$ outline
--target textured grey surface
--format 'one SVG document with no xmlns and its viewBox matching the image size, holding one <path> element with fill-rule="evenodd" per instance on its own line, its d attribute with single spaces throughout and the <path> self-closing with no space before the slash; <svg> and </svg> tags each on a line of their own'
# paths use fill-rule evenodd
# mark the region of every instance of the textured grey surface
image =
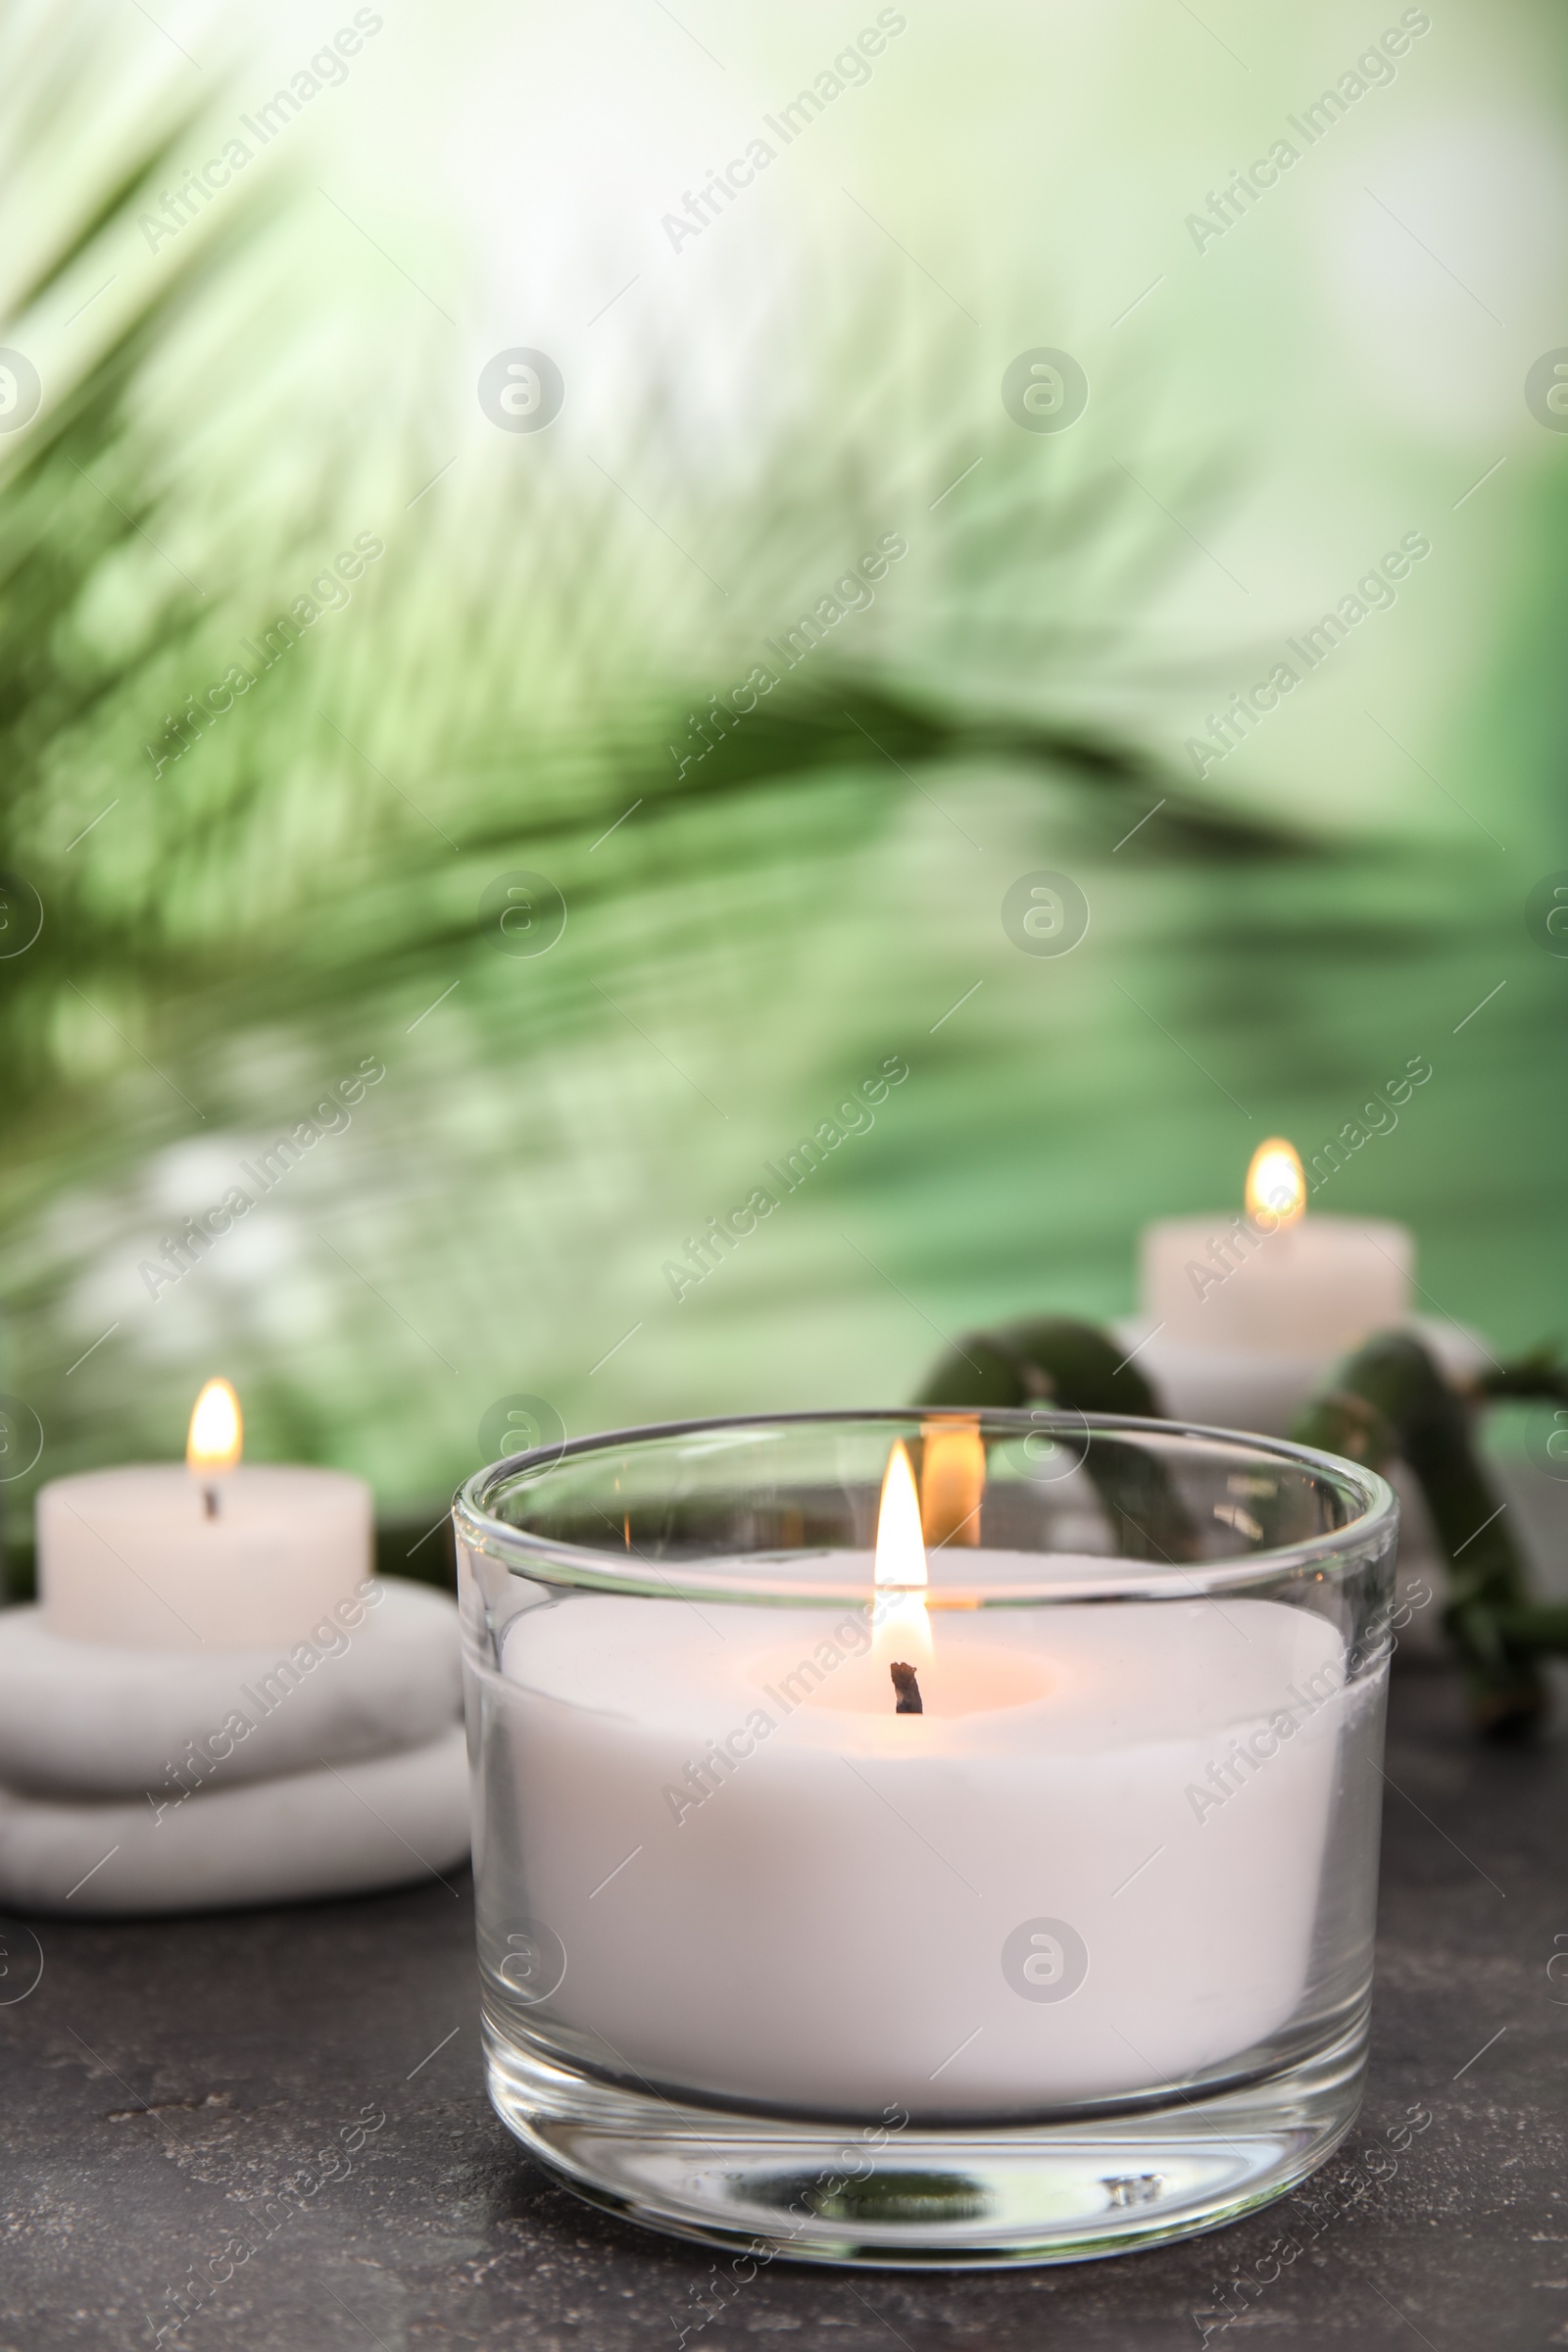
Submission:
<svg viewBox="0 0 1568 2352">
<path fill-rule="evenodd" d="M 1351 2144 L 1299 2194 L 1207 2238 L 1104 2263 L 1008 2274 L 847 2274 L 779 2265 L 715 2300 L 708 2255 L 605 2220 L 543 2178 L 492 2117 L 481 2087 L 467 1886 L 284 1911 L 129 1924 L 34 1922 L 45 1964 L 35 1989 L 0 2008 L 5 2253 L 0 2266 L 0 2352 L 180 2343 L 194 2352 L 342 2352 L 452 2345 L 501 2352 L 625 2352 L 784 2338 L 803 2352 L 933 2347 L 956 2335 L 996 2347 L 1108 2352 L 1242 2341 L 1448 2352 L 1568 2345 L 1568 1749 L 1522 1755 L 1480 1750 L 1463 1731 L 1452 1675 L 1401 1658 L 1391 1738 L 1374 2061 L 1367 2103 Z M 177 2329 L 172 2290 L 238 2239 L 255 2249 Z M 0 2000 L 28 1981 L 33 1945 L 11 1921 Z"/>
</svg>

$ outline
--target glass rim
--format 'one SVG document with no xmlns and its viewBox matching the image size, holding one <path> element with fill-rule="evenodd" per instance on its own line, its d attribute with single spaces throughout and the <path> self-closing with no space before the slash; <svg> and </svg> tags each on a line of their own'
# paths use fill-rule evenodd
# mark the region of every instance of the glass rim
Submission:
<svg viewBox="0 0 1568 2352">
<path fill-rule="evenodd" d="M 1189 1599 L 1232 1592 L 1310 1571 L 1320 1576 L 1381 1547 L 1398 1530 L 1397 1493 L 1380 1474 L 1349 1459 L 1281 1439 L 1193 1422 L 1095 1413 L 1042 1404 L 1037 1407 L 905 1406 L 704 1417 L 599 1432 L 513 1454 L 476 1471 L 455 1492 L 451 1514 L 457 1539 L 514 1573 L 547 1585 L 658 1598 L 722 1599 L 757 1606 L 865 1605 L 877 1595 L 870 1577 L 810 1582 L 779 1573 L 744 1579 L 691 1559 L 628 1570 L 626 1553 L 536 1536 L 496 1516 L 491 1506 L 507 1482 L 535 1469 L 622 1447 L 728 1431 L 787 1430 L 895 1422 L 980 1421 L 1028 1435 L 1054 1425 L 1082 1432 L 1215 1442 L 1325 1477 L 1360 1508 L 1345 1525 L 1296 1543 L 1210 1561 L 1149 1563 L 1105 1558 L 1105 1572 L 1031 1584 L 945 1586 L 935 1577 L 922 1591 L 933 1611 L 1135 1598 Z M 945 1548 L 941 1544 L 927 1548 L 928 1570 Z"/>
</svg>

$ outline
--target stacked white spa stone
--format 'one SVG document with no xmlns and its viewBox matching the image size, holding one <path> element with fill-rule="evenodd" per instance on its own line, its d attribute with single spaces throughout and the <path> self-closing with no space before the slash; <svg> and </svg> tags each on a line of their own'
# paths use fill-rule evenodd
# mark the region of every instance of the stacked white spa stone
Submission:
<svg viewBox="0 0 1568 2352">
<path fill-rule="evenodd" d="M 0 1612 L 0 1906 L 72 1915 L 207 1910 L 382 1889 L 450 1873 L 468 1855 L 468 1814 L 456 1605 L 444 1594 L 410 1582 L 371 1578 L 371 1496 L 361 1481 L 320 1469 L 243 1466 L 224 1479 L 217 1515 L 180 1465 L 107 1470 L 48 1485 L 38 1502 L 39 1602 Z"/>
</svg>

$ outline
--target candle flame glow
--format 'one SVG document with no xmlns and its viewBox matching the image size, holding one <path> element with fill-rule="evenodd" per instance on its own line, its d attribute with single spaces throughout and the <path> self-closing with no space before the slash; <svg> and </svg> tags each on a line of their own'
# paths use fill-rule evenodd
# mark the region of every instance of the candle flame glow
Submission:
<svg viewBox="0 0 1568 2352">
<path fill-rule="evenodd" d="M 1280 1137 L 1263 1141 L 1251 1157 L 1246 1183 L 1245 1203 L 1248 1215 L 1276 1231 L 1297 1221 L 1304 1212 L 1306 1198 L 1304 1172 L 1300 1158 L 1290 1142 Z"/>
<path fill-rule="evenodd" d="M 189 1425 L 186 1458 L 189 1471 L 206 1482 L 228 1474 L 240 1460 L 243 1443 L 242 1418 L 237 1395 L 227 1379 L 219 1378 L 209 1381 L 198 1395 Z"/>
<path fill-rule="evenodd" d="M 930 1418 L 922 1426 L 923 1448 L 920 1493 L 924 1541 L 932 1548 L 948 1545 L 978 1546 L 981 1534 L 981 1516 L 987 1473 L 986 1448 L 976 1419 Z"/>
<path fill-rule="evenodd" d="M 928 1578 L 918 1497 L 907 1451 L 901 1441 L 892 1447 L 882 1487 L 876 1541 L 874 1574 L 876 1600 L 873 1615 L 873 1657 L 885 1664 L 899 1659 L 918 1666 L 929 1662 L 933 1653 L 928 1612 L 924 1595 Z"/>
</svg>

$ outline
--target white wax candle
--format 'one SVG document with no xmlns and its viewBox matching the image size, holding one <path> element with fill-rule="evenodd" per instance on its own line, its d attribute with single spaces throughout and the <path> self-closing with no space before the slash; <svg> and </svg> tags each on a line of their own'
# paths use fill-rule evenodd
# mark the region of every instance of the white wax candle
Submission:
<svg viewBox="0 0 1568 2352">
<path fill-rule="evenodd" d="M 1391 1221 L 1309 1214 L 1273 1232 L 1249 1226 L 1235 1214 L 1158 1221 L 1145 1230 L 1141 1245 L 1141 1306 L 1149 1322 L 1162 1324 L 1165 1344 L 1220 1348 L 1243 1347 L 1285 1355 L 1324 1358 L 1353 1347 L 1373 1332 L 1403 1322 L 1410 1314 L 1415 1244 L 1408 1228 Z"/>
<path fill-rule="evenodd" d="M 867 1657 L 864 1612 L 761 1609 L 575 1594 L 513 1621 L 497 1675 L 480 1676 L 486 1770 L 509 1776 L 518 1851 L 480 1874 L 495 1949 L 545 1927 L 565 1949 L 565 1976 L 538 2015 L 586 2056 L 669 2087 L 817 2112 L 1025 2113 L 1082 2097 L 1149 2090 L 1245 2051 L 1289 2021 L 1304 1990 L 1342 1729 L 1377 1723 L 1365 1693 L 1343 1694 L 1344 1643 L 1323 1616 L 1275 1602 L 1225 1598 L 932 1614 L 932 1657 L 918 1667 L 925 1713 L 896 1716 L 886 1662 Z M 1040 1561 L 966 1551 L 964 1573 L 989 1584 L 1039 1576 Z M 1210 1773 L 1250 1740 L 1254 1757 L 1223 1798 Z M 504 1916 L 494 1889 L 510 1873 L 521 1918 Z"/>
<path fill-rule="evenodd" d="M 144 1465 L 97 1471 L 49 1483 L 36 1499 L 40 1620 L 51 1634 L 95 1643 L 144 1649 L 258 1649 L 298 1640 L 338 1605 L 350 1601 L 371 1571 L 371 1504 L 368 1487 L 347 1474 L 313 1467 L 244 1466 L 221 1479 L 215 1515 L 210 1515 L 201 1484 L 181 1465 Z"/>
</svg>

